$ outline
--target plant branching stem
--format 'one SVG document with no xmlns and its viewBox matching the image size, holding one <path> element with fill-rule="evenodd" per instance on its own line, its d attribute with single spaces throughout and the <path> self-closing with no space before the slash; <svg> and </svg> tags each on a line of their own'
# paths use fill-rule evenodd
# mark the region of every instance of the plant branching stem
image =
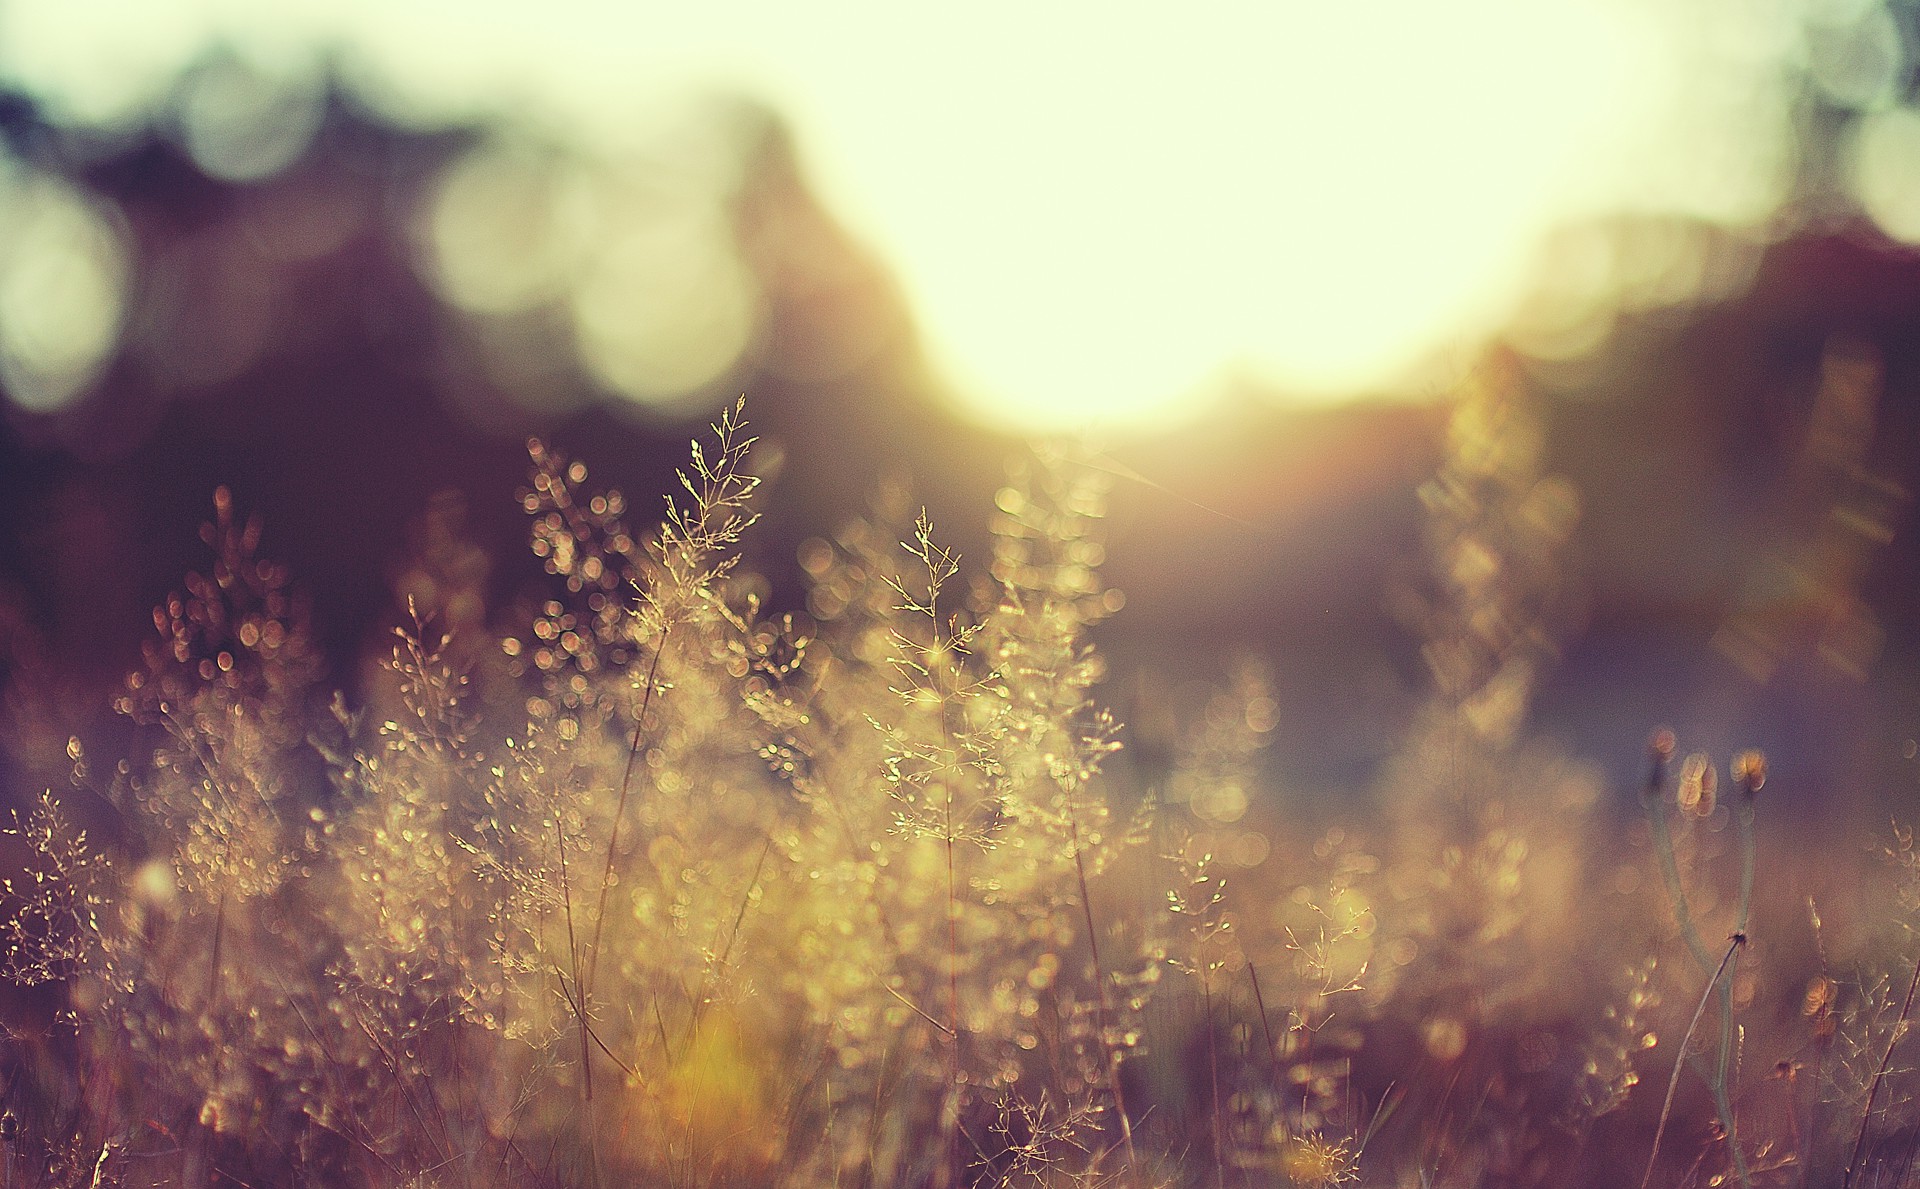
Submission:
<svg viewBox="0 0 1920 1189">
<path fill-rule="evenodd" d="M 1688 1027 L 1679 1044 L 1674 1066 L 1649 1154 L 1648 1164 L 1641 1183 L 1641 1189 L 1647 1189 L 1654 1171 L 1660 1146 L 1676 1093 L 1688 1046 L 1712 996 L 1738 949 L 1745 944 L 1745 936 L 1738 934 L 1731 940 L 1701 998 Z"/>
<path fill-rule="evenodd" d="M 703 974 L 701 986 L 690 1013 L 689 1044 L 697 1034 L 701 1019 L 712 994 L 712 988 L 722 982 L 730 961 L 730 956 L 752 902 L 754 893 L 759 886 L 767 858 L 773 849 L 774 837 L 768 833 L 731 923 L 726 939 L 715 952 L 711 969 Z"/>
<path fill-rule="evenodd" d="M 1744 943 L 1750 917 L 1757 848 L 1754 831 L 1752 792 L 1743 793 L 1734 811 L 1741 854 L 1740 885 L 1734 939 L 1716 967 L 1692 916 L 1689 901 L 1679 872 L 1676 848 L 1663 805 L 1664 763 L 1656 764 L 1647 789 L 1645 805 L 1665 886 L 1683 938 L 1697 965 L 1704 971 L 1712 967 L 1713 973 L 1700 1009 L 1719 987 L 1721 1018 L 1717 1050 L 1712 1071 L 1704 1073 L 1713 1093 L 1716 1113 L 1727 1140 L 1735 1175 L 1742 1189 L 1750 1189 L 1751 1178 L 1740 1143 L 1728 1081 L 1734 1042 L 1732 978 L 1722 979 L 1740 946 Z M 1675 1087 L 1671 1085 L 1647 1168 L 1650 1177 Z M 1674 1085 L 1686 1055 L 1684 1042 L 1674 1073 Z M 1687 1034 L 1689 1039 L 1702 1013 L 1698 1012 Z"/>
<path fill-rule="evenodd" d="M 1916 991 L 1920 991 L 1920 961 L 1916 961 L 1915 969 L 1905 994 L 1900 1012 L 1870 1083 L 1867 1098 L 1843 1180 L 1843 1189 L 1850 1189 L 1862 1158 L 1867 1134 L 1878 1094 L 1889 1068 L 1895 1048 L 1904 1037 L 1916 996 Z"/>
<path fill-rule="evenodd" d="M 1676 920 L 1685 941 L 1696 962 L 1703 971 L 1709 969 L 1713 961 L 1711 953 L 1693 922 L 1687 897 L 1679 873 L 1673 836 L 1661 806 L 1656 803 L 1649 806 L 1648 815 L 1654 836 L 1655 850 Z"/>
</svg>

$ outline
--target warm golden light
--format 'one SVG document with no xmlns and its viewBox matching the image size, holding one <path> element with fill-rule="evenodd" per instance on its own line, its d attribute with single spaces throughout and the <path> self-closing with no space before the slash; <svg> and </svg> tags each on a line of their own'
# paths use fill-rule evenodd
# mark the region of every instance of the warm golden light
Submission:
<svg viewBox="0 0 1920 1189">
<path fill-rule="evenodd" d="M 427 276 L 452 304 L 481 317 L 510 317 L 550 304 L 560 306 L 572 343 L 587 372 L 610 392 L 644 406 L 665 406 L 711 394 L 743 361 L 759 324 L 758 288 L 737 247 L 725 210 L 735 179 L 697 166 L 666 144 L 655 144 L 615 165 L 501 137 L 476 148 L 444 171 L 414 230 Z"/>
<path fill-rule="evenodd" d="M 1893 108 L 1870 116 L 1859 130 L 1851 147 L 1854 190 L 1869 214 L 1888 235 L 1910 242 L 1920 242 L 1920 114 L 1909 108 Z"/>
<path fill-rule="evenodd" d="M 124 4 L 109 36 L 96 39 L 98 14 L 48 2 L 13 3 L 0 13 L 0 65 L 70 115 L 112 124 L 215 35 L 249 65 L 200 83 L 185 107 L 187 143 L 218 172 L 256 177 L 305 134 L 299 54 L 330 44 L 361 99 L 406 125 L 500 114 L 617 158 L 659 146 L 665 98 L 746 92 L 793 121 L 812 180 L 897 274 L 934 360 L 973 418 L 1012 428 L 1139 427 L 1191 417 L 1227 379 L 1249 379 L 1299 400 L 1422 387 L 1410 369 L 1503 323 L 1531 282 L 1538 245 L 1552 228 L 1606 209 L 1653 210 L 1741 221 L 1763 220 L 1781 195 L 1792 123 L 1779 64 L 1811 53 L 1822 86 L 1852 95 L 1883 87 L 1893 65 L 1883 38 L 1788 5 L 1764 19 L 1733 6 L 1669 12 L 1620 0 L 1467 0 L 1454 4 L 1218 3 L 1158 17 L 1090 3 L 973 6 L 964 17 L 916 6 L 732 4 L 637 6 L 582 0 L 539 11 L 501 1 L 246 5 Z M 722 383 L 753 340 L 756 297 L 711 205 L 695 202 L 653 229 L 594 246 L 594 278 L 568 290 L 582 361 L 605 385 L 652 403 Z M 495 234 L 524 197 L 507 161 L 480 157 L 451 174 L 427 235 L 453 299 L 472 308 L 515 303 L 543 282 L 546 222 Z M 1898 226 L 1898 159 L 1879 148 L 1903 135 L 1890 125 L 1863 144 L 1860 170 L 1870 205 Z M 258 90 L 274 118 L 260 129 L 233 122 L 232 103 Z M 498 246 L 500 259 L 444 251 L 479 234 Z"/>
<path fill-rule="evenodd" d="M 1164 420 L 1185 414 L 1225 368 L 1251 369 L 1292 390 L 1327 396 L 1386 379 L 1450 336 L 1480 330 L 1497 310 L 1527 239 L 1555 214 L 1577 162 L 1621 88 L 1618 39 L 1594 9 L 1481 4 L 1378 14 L 1340 6 L 1262 5 L 1185 15 L 1182 24 L 1042 17 L 1029 46 L 996 49 L 999 25 L 974 21 L 944 34 L 945 52 L 882 84 L 914 87 L 931 98 L 917 114 L 923 168 L 890 168 L 883 157 L 829 152 L 854 206 L 900 267 L 937 350 L 979 417 L 1024 428 Z M 909 116 L 862 108 L 848 96 L 822 138 L 830 151 L 846 138 L 907 143 Z"/>
</svg>

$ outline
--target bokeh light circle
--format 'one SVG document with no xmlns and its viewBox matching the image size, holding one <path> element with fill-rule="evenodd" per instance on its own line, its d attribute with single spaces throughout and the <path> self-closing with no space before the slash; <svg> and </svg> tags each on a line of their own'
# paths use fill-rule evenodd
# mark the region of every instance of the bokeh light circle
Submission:
<svg viewBox="0 0 1920 1189">
<path fill-rule="evenodd" d="M 1920 112 L 1910 108 L 1893 108 L 1868 116 L 1855 134 L 1850 151 L 1853 189 L 1866 211 L 1889 236 L 1909 242 L 1920 242 Z"/>
<path fill-rule="evenodd" d="M 25 168 L 0 155 L 0 290 L 0 384 L 16 404 L 32 412 L 56 412 L 82 395 L 117 343 L 125 302 L 127 251 L 118 227 L 102 211 L 63 181 Z"/>
</svg>

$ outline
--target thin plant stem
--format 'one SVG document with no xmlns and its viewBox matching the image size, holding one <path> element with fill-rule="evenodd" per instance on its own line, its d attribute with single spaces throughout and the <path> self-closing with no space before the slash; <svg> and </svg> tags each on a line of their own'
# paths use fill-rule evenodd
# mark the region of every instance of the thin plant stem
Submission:
<svg viewBox="0 0 1920 1189">
<path fill-rule="evenodd" d="M 1712 955 L 1693 921 L 1688 900 L 1679 874 L 1673 837 L 1661 805 L 1656 799 L 1648 804 L 1648 816 L 1654 837 L 1656 854 L 1676 920 L 1684 939 L 1696 962 L 1703 971 L 1709 969 L 1713 962 Z"/>
<path fill-rule="evenodd" d="M 1717 1114 L 1722 1124 L 1737 1179 L 1743 1189 L 1750 1189 L 1751 1181 L 1744 1154 L 1739 1142 L 1736 1116 L 1728 1083 L 1728 1071 L 1732 1051 L 1735 1047 L 1731 1017 L 1731 976 L 1720 987 L 1722 1018 L 1720 1043 L 1715 1074 L 1711 1084 Z M 1737 1078 L 1738 1067 L 1735 1062 L 1733 1072 Z"/>
<path fill-rule="evenodd" d="M 1752 794 L 1742 790 L 1737 796 L 1735 814 L 1741 857 L 1741 877 L 1735 932 L 1746 933 L 1750 920 L 1756 863 L 1755 816 Z"/>
<path fill-rule="evenodd" d="M 1691 1039 L 1721 978 L 1738 949 L 1746 943 L 1745 935 L 1737 934 L 1730 940 L 1711 981 L 1705 989 L 1690 1023 L 1681 1040 L 1649 1155 L 1648 1164 L 1641 1183 L 1641 1189 L 1647 1189 L 1654 1171 L 1660 1146 L 1668 1120 Z"/>
<path fill-rule="evenodd" d="M 1916 991 L 1920 991 L 1920 961 L 1916 961 L 1914 972 L 1904 996 L 1900 1012 L 1870 1083 L 1866 1102 L 1856 1134 L 1843 1180 L 1843 1189 L 1850 1189 L 1862 1158 L 1867 1134 L 1878 1093 L 1888 1071 L 1895 1048 L 1904 1037 L 1916 996 Z"/>
<path fill-rule="evenodd" d="M 1738 825 L 1741 856 L 1740 889 L 1733 943 L 1714 969 L 1700 1010 L 1718 987 L 1721 1015 L 1717 1046 L 1712 1070 L 1704 1073 L 1713 1094 L 1716 1114 L 1726 1137 L 1736 1177 L 1743 1189 L 1750 1189 L 1751 1178 L 1738 1137 L 1737 1121 L 1727 1083 L 1734 1043 L 1732 978 L 1722 981 L 1740 945 L 1744 944 L 1750 913 L 1756 854 L 1751 786 L 1743 791 L 1734 814 Z M 1713 959 L 1692 917 L 1690 903 L 1679 873 L 1676 849 L 1663 802 L 1667 752 L 1657 750 L 1643 800 L 1655 842 L 1655 849 L 1677 924 L 1697 965 L 1705 972 Z M 1663 1131 L 1674 1090 L 1671 1086 L 1659 1129 Z M 1658 1152 L 1659 1130 L 1649 1159 L 1648 1176 Z M 1674 1073 L 1676 1087 L 1680 1062 L 1687 1058 L 1684 1043 Z M 1689 1039 L 1701 1015 L 1698 1011 L 1688 1031 Z"/>
<path fill-rule="evenodd" d="M 951 1184 L 958 1184 L 960 1158 L 959 1143 L 961 1096 L 960 1012 L 958 982 L 959 945 L 958 936 L 959 905 L 957 896 L 955 842 L 952 823 L 954 790 L 948 781 L 944 809 L 944 841 L 947 891 L 948 959 L 950 1050 L 950 1083 L 952 1099 L 948 1124 L 948 1161 L 946 1171 Z"/>
<path fill-rule="evenodd" d="M 1725 1132 L 1737 1179 L 1744 1189 L 1752 1183 L 1739 1138 L 1733 1091 L 1728 1078 L 1739 1079 L 1739 1063 L 1733 1058 L 1737 1047 L 1733 1015 L 1734 973 L 1738 960 L 1736 954 L 1719 991 L 1721 1020 L 1716 1072 L 1713 1084 L 1716 1106 Z M 1754 829 L 1753 789 L 1744 787 L 1736 793 L 1735 815 L 1741 859 L 1740 888 L 1734 937 L 1745 938 L 1750 920 L 1757 848 Z"/>
<path fill-rule="evenodd" d="M 217 902 L 209 962 L 205 1012 L 209 1019 L 218 1019 L 221 974 L 227 900 L 226 894 L 222 893 Z M 226 1051 L 224 1047 L 216 1050 L 214 1061 L 214 1084 L 218 1085 L 224 1076 Z M 195 1134 L 194 1144 L 198 1152 L 203 1152 L 210 1143 L 209 1133 L 211 1129 L 204 1125 Z"/>
<path fill-rule="evenodd" d="M 732 950 L 751 904 L 754 892 L 759 886 L 767 858 L 773 847 L 773 836 L 769 833 L 761 850 L 732 921 L 725 941 L 715 952 L 712 969 L 704 974 L 690 1014 L 688 1044 L 696 1036 L 706 1006 L 712 995 L 712 989 L 721 983 L 726 972 Z"/>
<path fill-rule="evenodd" d="M 1247 967 L 1257 1010 L 1259 1016 L 1266 1045 L 1267 1062 L 1277 1091 L 1280 1087 L 1280 1072 L 1276 1039 L 1271 1031 L 1267 1008 L 1265 1004 L 1255 964 L 1249 959 Z"/>
<path fill-rule="evenodd" d="M 1224 1149 L 1220 1119 L 1219 1071 L 1210 972 L 1203 972 L 1201 980 L 1209 1067 L 1211 1137 L 1216 1189 L 1224 1189 Z"/>
<path fill-rule="evenodd" d="M 588 1033 L 589 1026 L 586 991 L 580 980 L 580 952 L 576 935 L 563 825 L 556 813 L 554 825 L 558 849 L 564 915 L 568 936 L 569 960 L 574 989 L 567 997 L 578 1018 L 580 1032 L 579 1041 L 584 1100 L 591 1102 L 593 1097 L 592 1074 Z"/>
<path fill-rule="evenodd" d="M 671 622 L 664 625 L 648 669 L 640 708 L 638 712 L 610 827 L 608 843 L 599 889 L 592 938 L 588 948 L 586 976 L 581 995 L 583 1007 L 590 999 L 597 973 L 598 957 L 619 839 L 620 827 L 629 798 L 635 766 L 640 752 L 645 722 L 654 692 L 657 670 L 668 643 Z"/>
<path fill-rule="evenodd" d="M 225 931 L 225 922 L 227 898 L 224 893 L 217 899 L 213 934 L 210 953 L 206 993 L 207 1011 L 210 1016 L 215 1015 L 218 1006 L 219 982 L 222 965 L 222 954 Z"/>
<path fill-rule="evenodd" d="M 1133 1134 L 1119 1071 L 1120 1053 L 1112 1044 L 1108 1032 L 1113 1011 L 1108 983 L 1101 958 L 1098 935 L 1093 916 L 1077 819 L 1069 802 L 1067 815 L 1079 894 L 1098 993 L 1096 1004 L 1097 1022 L 1106 1077 L 1120 1123 L 1129 1176 L 1137 1165 Z"/>
</svg>

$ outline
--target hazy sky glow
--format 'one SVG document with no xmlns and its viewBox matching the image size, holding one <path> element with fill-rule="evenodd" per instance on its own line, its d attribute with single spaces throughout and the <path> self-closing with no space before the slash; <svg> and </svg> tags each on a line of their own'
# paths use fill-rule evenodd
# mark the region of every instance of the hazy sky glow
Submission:
<svg viewBox="0 0 1920 1189">
<path fill-rule="evenodd" d="M 898 274 L 937 362 L 981 418 L 1025 427 L 1150 424 L 1192 413 L 1225 375 L 1250 373 L 1310 399 L 1412 382 L 1418 362 L 1470 343 L 1514 306 L 1541 235 L 1569 218 L 1617 208 L 1672 210 L 1741 222 L 1763 219 L 1779 196 L 1787 124 L 1775 82 L 1798 49 L 1803 10 L 1787 4 L 1694 3 L 1684 21 L 1651 0 L 1479 0 L 1307 4 L 1276 0 L 1140 9 L 1087 2 L 975 4 L 962 10 L 852 3 L 629 4 L 573 0 L 540 8 L 497 0 L 295 0 L 271 5 L 150 0 L 0 0 L 0 66 L 70 116 L 107 125 L 127 118 L 213 37 L 223 38 L 296 96 L 312 88 L 321 47 L 337 48 L 373 103 L 410 123 L 509 110 L 606 145 L 646 139 L 678 95 L 739 89 L 771 103 L 793 120 L 807 165 L 829 202 Z M 226 165 L 237 178 L 268 167 L 300 126 L 299 103 L 282 99 L 277 118 Z"/>
</svg>

